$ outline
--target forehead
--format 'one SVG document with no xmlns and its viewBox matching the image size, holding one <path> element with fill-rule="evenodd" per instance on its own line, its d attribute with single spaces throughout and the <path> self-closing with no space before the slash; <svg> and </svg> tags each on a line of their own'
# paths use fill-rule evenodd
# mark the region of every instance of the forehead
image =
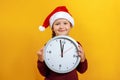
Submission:
<svg viewBox="0 0 120 80">
<path fill-rule="evenodd" d="M 56 22 L 53 23 L 58 22 L 62 21 L 69 22 L 68 20 L 63 18 L 60 18 L 54 21 Z"/>
</svg>

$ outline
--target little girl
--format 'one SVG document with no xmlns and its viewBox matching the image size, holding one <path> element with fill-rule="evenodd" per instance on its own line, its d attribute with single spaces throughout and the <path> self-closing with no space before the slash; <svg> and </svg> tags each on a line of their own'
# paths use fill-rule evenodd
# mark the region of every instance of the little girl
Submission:
<svg viewBox="0 0 120 80">
<path fill-rule="evenodd" d="M 48 15 L 43 24 L 44 25 L 39 27 L 39 29 L 42 31 L 44 31 L 46 27 L 47 28 L 49 26 L 51 27 L 52 33 L 52 37 L 58 36 L 61 35 L 66 35 L 68 36 L 71 29 L 74 25 L 74 20 L 70 14 L 65 6 L 60 6 L 55 9 Z M 87 69 L 88 66 L 86 56 L 85 58 L 85 54 L 82 48 L 82 47 L 78 41 L 79 46 L 77 46 L 81 49 L 78 51 L 78 55 L 79 55 L 81 59 L 79 64 L 73 71 L 66 73 L 57 73 L 49 69 L 46 65 L 44 61 L 43 52 L 44 47 L 43 47 L 37 52 L 38 58 L 37 66 L 39 71 L 41 74 L 42 75 L 45 77 L 45 80 L 78 80 L 77 70 L 80 73 L 84 73 Z"/>
</svg>

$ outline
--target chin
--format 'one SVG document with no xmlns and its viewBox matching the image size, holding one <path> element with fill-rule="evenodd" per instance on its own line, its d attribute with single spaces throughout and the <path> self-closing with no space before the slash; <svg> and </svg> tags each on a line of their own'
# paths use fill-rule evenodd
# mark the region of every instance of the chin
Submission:
<svg viewBox="0 0 120 80">
<path fill-rule="evenodd" d="M 59 34 L 60 37 L 60 35 L 63 36 L 61 35 L 65 36 L 69 34 Z"/>
</svg>

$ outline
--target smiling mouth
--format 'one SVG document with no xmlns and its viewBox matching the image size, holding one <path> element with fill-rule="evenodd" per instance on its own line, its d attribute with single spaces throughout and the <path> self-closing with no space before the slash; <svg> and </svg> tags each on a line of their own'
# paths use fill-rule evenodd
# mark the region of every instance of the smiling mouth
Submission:
<svg viewBox="0 0 120 80">
<path fill-rule="evenodd" d="M 65 32 L 65 30 L 59 30 L 59 32 Z"/>
</svg>

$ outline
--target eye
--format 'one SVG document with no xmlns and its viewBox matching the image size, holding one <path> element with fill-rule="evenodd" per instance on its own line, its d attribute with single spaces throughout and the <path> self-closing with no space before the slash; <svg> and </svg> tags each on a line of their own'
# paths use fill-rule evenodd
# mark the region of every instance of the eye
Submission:
<svg viewBox="0 0 120 80">
<path fill-rule="evenodd" d="M 63 23 L 66 25 L 69 23 L 65 22 Z"/>
<path fill-rule="evenodd" d="M 60 23 L 55 23 L 55 25 L 60 25 Z"/>
</svg>

